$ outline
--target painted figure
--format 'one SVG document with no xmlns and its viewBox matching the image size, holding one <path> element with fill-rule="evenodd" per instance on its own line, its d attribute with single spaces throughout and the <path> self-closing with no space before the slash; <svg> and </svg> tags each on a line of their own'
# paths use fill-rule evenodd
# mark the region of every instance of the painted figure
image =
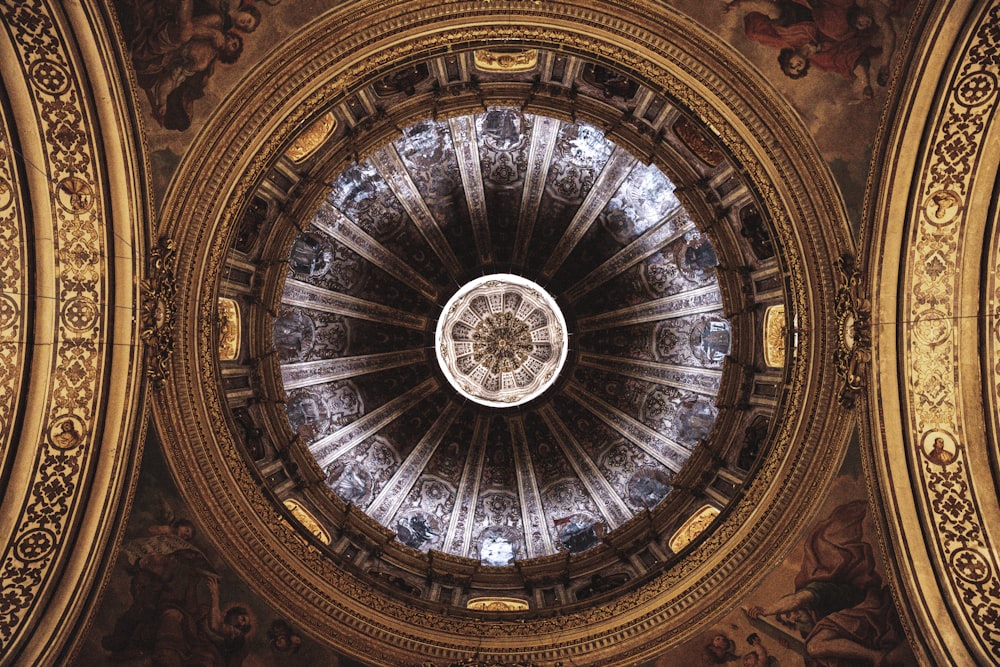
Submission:
<svg viewBox="0 0 1000 667">
<path fill-rule="evenodd" d="M 185 130 L 191 125 L 194 101 L 204 96 L 206 84 L 213 74 L 216 63 L 231 64 L 238 60 L 244 48 L 244 36 L 255 31 L 261 22 L 261 13 L 250 0 L 236 3 L 225 0 L 177 0 L 162 2 L 142 1 L 137 4 L 135 14 L 135 31 L 131 43 L 131 53 L 139 85 L 146 91 L 154 119 L 166 129 Z"/>
<path fill-rule="evenodd" d="M 778 661 L 774 656 L 770 656 L 757 633 L 752 633 L 747 637 L 747 641 L 750 646 L 750 650 L 743 654 L 741 662 L 742 667 L 778 667 Z"/>
<path fill-rule="evenodd" d="M 735 642 L 729 637 L 721 632 L 713 636 L 711 641 L 705 645 L 705 654 L 711 664 L 724 664 L 737 659 L 737 655 L 735 654 L 736 646 Z"/>
<path fill-rule="evenodd" d="M 837 667 L 847 664 L 866 664 L 878 667 L 901 664 L 908 650 L 890 594 L 875 569 L 875 562 L 871 545 L 864 540 L 862 524 L 866 513 L 866 501 L 859 500 L 837 507 L 829 517 L 818 524 L 806 541 L 801 569 L 795 579 L 795 592 L 766 605 L 749 607 L 747 614 L 752 618 L 775 616 L 780 624 L 799 632 L 804 639 L 809 667 Z"/>
<path fill-rule="evenodd" d="M 130 591 L 133 603 L 117 620 L 111 633 L 103 637 L 102 645 L 115 661 L 142 658 L 150 659 L 153 667 L 180 667 L 190 665 L 206 667 L 239 667 L 248 654 L 246 637 L 252 630 L 251 614 L 246 607 L 232 606 L 223 613 L 219 603 L 218 574 L 202 552 L 179 535 L 158 531 L 154 536 L 134 539 L 122 549 L 127 571 L 131 574 Z"/>
<path fill-rule="evenodd" d="M 879 85 L 886 85 L 896 45 L 896 32 L 893 20 L 909 0 L 896 0 L 889 4 L 882 0 L 732 0 L 723 11 L 729 11 L 736 7 L 752 3 L 760 10 L 747 13 L 744 18 L 744 32 L 749 39 L 779 50 L 778 63 L 785 75 L 796 80 L 807 75 L 811 67 L 838 74 L 852 80 L 859 80 L 863 97 L 870 100 L 874 94 L 870 73 L 873 61 L 881 61 L 876 80 Z"/>
</svg>

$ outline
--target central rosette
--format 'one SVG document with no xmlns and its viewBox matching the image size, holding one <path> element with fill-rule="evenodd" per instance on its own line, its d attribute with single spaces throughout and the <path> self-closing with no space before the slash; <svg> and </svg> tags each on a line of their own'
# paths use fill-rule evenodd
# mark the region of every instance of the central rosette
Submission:
<svg viewBox="0 0 1000 667">
<path fill-rule="evenodd" d="M 490 373 L 496 375 L 513 372 L 521 367 L 534 349 L 530 328 L 525 322 L 518 319 L 511 313 L 506 311 L 498 314 L 489 316 L 479 322 L 473 330 L 473 357 L 475 361 L 489 369 Z"/>
<path fill-rule="evenodd" d="M 539 395 L 554 382 L 566 358 L 565 321 L 553 298 L 534 282 L 509 274 L 493 274 L 472 281 L 461 288 L 447 303 L 438 322 L 436 337 L 436 352 L 442 371 L 454 388 L 465 396 L 482 404 L 494 407 L 519 405 Z"/>
</svg>

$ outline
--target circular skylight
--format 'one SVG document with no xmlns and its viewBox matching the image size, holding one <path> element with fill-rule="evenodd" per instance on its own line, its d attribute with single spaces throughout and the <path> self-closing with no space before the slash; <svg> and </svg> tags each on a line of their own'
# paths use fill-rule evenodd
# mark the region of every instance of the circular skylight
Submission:
<svg viewBox="0 0 1000 667">
<path fill-rule="evenodd" d="M 565 360 L 567 351 L 565 321 L 554 299 L 536 283 L 513 274 L 492 274 L 469 282 L 454 294 L 443 309 L 436 328 L 435 349 L 441 370 L 452 386 L 462 395 L 481 404 L 493 407 L 510 407 L 520 405 L 540 395 L 556 380 Z"/>
</svg>

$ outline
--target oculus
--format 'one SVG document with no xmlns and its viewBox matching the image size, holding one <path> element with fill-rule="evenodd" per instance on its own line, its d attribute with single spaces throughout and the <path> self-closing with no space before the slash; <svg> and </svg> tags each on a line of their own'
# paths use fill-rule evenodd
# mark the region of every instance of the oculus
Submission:
<svg viewBox="0 0 1000 667">
<path fill-rule="evenodd" d="M 536 283 L 512 274 L 492 274 L 469 282 L 455 293 L 446 305 L 438 322 L 435 347 L 440 368 L 451 385 L 462 395 L 481 404 L 493 407 L 509 407 L 523 404 L 543 393 L 557 378 L 567 354 L 565 321 L 554 299 Z"/>
</svg>

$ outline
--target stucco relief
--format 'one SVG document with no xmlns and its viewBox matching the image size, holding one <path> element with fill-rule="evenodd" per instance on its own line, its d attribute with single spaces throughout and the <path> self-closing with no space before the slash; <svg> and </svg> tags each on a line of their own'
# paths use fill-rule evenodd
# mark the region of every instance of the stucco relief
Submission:
<svg viewBox="0 0 1000 667">
<path fill-rule="evenodd" d="M 534 69 L 537 65 L 538 59 L 538 51 L 533 49 L 522 50 L 509 48 L 511 49 L 482 49 L 474 51 L 474 62 L 476 67 L 486 72 L 527 71 Z"/>
<path fill-rule="evenodd" d="M 234 300 L 226 298 L 219 298 L 218 303 L 219 343 L 219 358 L 223 361 L 238 359 L 240 353 L 243 330 L 239 306 Z"/>
<path fill-rule="evenodd" d="M 315 121 L 312 125 L 295 140 L 285 153 L 288 158 L 294 162 L 302 162 L 309 158 L 337 129 L 337 120 L 332 112 L 328 112 Z"/>
</svg>

